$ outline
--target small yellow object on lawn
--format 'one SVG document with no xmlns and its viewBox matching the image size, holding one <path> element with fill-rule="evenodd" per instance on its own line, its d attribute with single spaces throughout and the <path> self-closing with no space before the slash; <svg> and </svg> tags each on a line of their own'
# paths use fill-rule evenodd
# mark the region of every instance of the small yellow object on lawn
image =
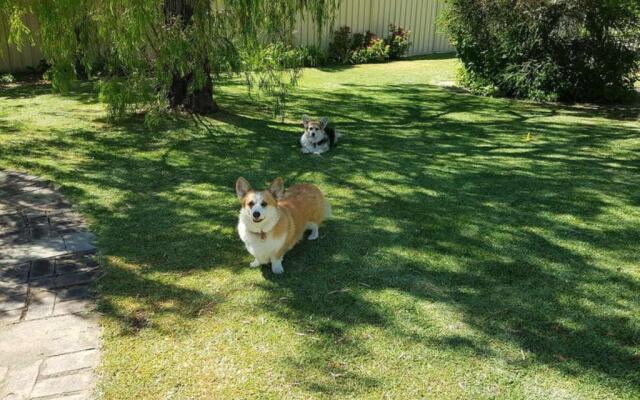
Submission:
<svg viewBox="0 0 640 400">
<path fill-rule="evenodd" d="M 533 140 L 533 136 L 531 132 L 527 132 L 525 139 L 525 141 L 527 141 L 528 142 Z"/>
</svg>

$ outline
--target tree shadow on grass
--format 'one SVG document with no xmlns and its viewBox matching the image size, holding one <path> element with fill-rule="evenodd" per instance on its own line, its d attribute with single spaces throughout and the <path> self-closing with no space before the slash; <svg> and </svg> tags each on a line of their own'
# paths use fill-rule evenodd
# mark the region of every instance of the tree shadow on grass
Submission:
<svg viewBox="0 0 640 400">
<path fill-rule="evenodd" d="M 25 83 L 3 87 L 0 87 L 0 99 L 4 98 L 16 100 L 21 99 L 30 99 L 38 96 L 54 94 L 51 83 L 44 81 L 37 81 L 39 82 Z M 64 91 L 54 93 L 64 97 L 68 97 L 86 104 L 98 103 L 98 94 L 94 88 L 95 82 L 89 81 L 74 81 Z"/>
<path fill-rule="evenodd" d="M 610 121 L 607 126 L 576 125 L 544 120 L 566 110 L 515 103 L 504 119 L 504 101 L 493 107 L 477 97 L 451 98 L 435 87 L 395 86 L 382 88 L 360 87 L 349 93 L 329 94 L 324 99 L 299 97 L 299 103 L 313 106 L 315 113 L 329 111 L 346 135 L 338 150 L 311 164 L 308 172 L 320 176 L 324 184 L 352 192 L 343 198 L 334 195 L 336 219 L 326 227 L 327 243 L 298 245 L 285 259 L 285 276 L 272 278 L 278 289 L 264 307 L 272 308 L 276 297 L 288 292 L 293 298 L 276 308 L 285 317 L 306 322 L 311 315 L 334 326 L 333 335 L 342 335 L 360 324 L 386 327 L 402 337 L 413 337 L 398 325 L 397 319 L 363 297 L 362 293 L 395 289 L 422 300 L 452 305 L 463 313 L 465 322 L 481 333 L 515 345 L 533 354 L 537 363 L 548 365 L 573 375 L 591 373 L 622 386 L 640 384 L 636 351 L 640 338 L 630 311 L 640 306 L 640 284 L 635 276 L 615 266 L 616 261 L 603 265 L 583 248 L 613 253 L 617 262 L 639 263 L 635 247 L 640 238 L 636 219 L 604 225 L 598 221 L 610 207 L 637 207 L 640 164 L 627 151 L 616 154 L 594 150 L 637 139 L 640 130 Z M 394 93 L 387 102 L 376 102 L 377 92 Z M 533 143 L 523 140 L 523 132 L 535 131 Z M 480 116 L 479 121 L 466 121 L 464 113 Z M 455 269 L 441 266 L 444 261 L 455 264 Z M 308 343 L 322 350 L 327 344 Z"/>
<path fill-rule="evenodd" d="M 465 323 L 492 340 L 514 344 L 532 354 L 535 364 L 544 364 L 574 375 L 592 373 L 618 382 L 622 386 L 637 387 L 639 380 L 635 367 L 638 358 L 633 349 L 639 339 L 630 314 L 638 305 L 640 284 L 628 274 L 595 266 L 584 257 L 555 244 L 542 235 L 508 220 L 510 212 L 482 209 L 480 204 L 472 202 L 469 208 L 477 206 L 474 217 L 464 210 L 438 207 L 434 200 L 403 204 L 392 199 L 377 204 L 376 211 L 400 206 L 423 211 L 422 220 L 435 222 L 424 225 L 402 217 L 403 232 L 398 234 L 343 220 L 331 222 L 324 233 L 332 240 L 316 249 L 306 242 L 285 257 L 286 276 L 270 278 L 278 289 L 264 306 L 317 331 L 321 337 L 333 339 L 335 354 L 347 349 L 340 342 L 354 327 L 365 325 L 383 328 L 402 339 L 429 345 L 435 340 L 428 334 L 415 334 L 428 329 L 429 321 L 401 322 L 393 313 L 382 311 L 367 293 L 395 290 L 424 301 L 450 305 L 461 312 Z M 440 343 L 442 347 L 471 350 L 475 353 L 490 354 L 491 349 L 474 338 Z M 636 232 L 625 229 L 600 232 L 612 241 L 638 236 Z M 498 246 L 479 237 L 482 231 L 486 235 L 497 232 L 509 239 L 509 246 Z M 456 268 L 447 268 L 430 258 L 455 258 Z M 408 249 L 437 256 L 422 259 L 401 254 Z M 353 258 L 368 251 L 375 253 L 354 268 Z M 357 247 L 348 252 L 335 244 L 358 240 Z M 308 345 L 328 353 L 324 342 L 309 341 Z M 453 216 L 467 218 L 467 226 L 457 226 Z M 290 296 L 285 304 L 274 303 L 284 292 Z M 388 213 L 377 211 L 370 218 L 384 216 Z M 622 248 L 633 251 L 633 244 L 626 243 Z M 464 233 L 470 226 L 479 233 Z M 487 220 L 487 211 L 496 216 Z M 339 392 L 342 385 L 338 384 L 333 388 Z M 590 304 L 598 304 L 597 312 Z M 310 325 L 309 320 L 320 321 Z"/>
<path fill-rule="evenodd" d="M 27 83 L 7 85 L 0 85 L 0 99 L 4 98 L 11 99 L 21 99 L 32 98 L 51 93 L 51 85 L 44 82 L 37 82 L 33 83 Z"/>
<path fill-rule="evenodd" d="M 78 130 L 66 133 L 81 156 L 73 171 L 15 156 L 10 163 L 54 177 L 72 197 L 82 200 L 83 209 L 92 218 L 102 252 L 142 268 L 113 267 L 99 288 L 107 298 L 141 298 L 146 311 L 198 317 L 198 310 L 223 300 L 157 280 L 152 273 L 181 274 L 214 268 L 241 269 L 249 259 L 235 233 L 237 206 L 232 183 L 242 174 L 258 187 L 279 174 L 288 182 L 313 181 L 327 191 L 337 217 L 325 226 L 320 242 L 299 244 L 285 258 L 285 275 L 276 277 L 264 270 L 265 311 L 288 319 L 313 332 L 309 354 L 284 361 L 310 392 L 338 395 L 357 394 L 354 383 L 369 387 L 382 384 L 379 380 L 335 362 L 339 354 L 365 356 L 369 350 L 350 335 L 357 327 L 374 327 L 410 342 L 445 348 L 471 356 L 495 357 L 487 338 L 534 354 L 521 368 L 540 363 L 571 375 L 591 375 L 620 392 L 640 385 L 636 354 L 639 338 L 632 312 L 640 306 L 638 278 L 615 264 L 633 265 L 640 262 L 635 247 L 640 239 L 637 220 L 620 215 L 618 221 L 608 221 L 614 208 L 627 209 L 626 214 L 637 213 L 640 166 L 632 154 L 639 131 L 622 120 L 591 123 L 592 118 L 608 118 L 607 112 L 513 102 L 457 94 L 429 85 L 350 86 L 345 90 L 327 92 L 318 98 L 316 91 L 297 90 L 293 109 L 315 115 L 328 114 L 345 134 L 336 150 L 320 157 L 300 155 L 297 143 L 300 127 L 266 120 L 260 114 L 235 109 L 227 96 L 229 113 L 216 116 L 205 129 L 183 120 L 149 134 L 135 120 L 112 126 L 109 133 Z M 433 338 L 420 318 L 401 321 L 393 310 L 371 298 L 390 291 L 421 301 L 452 306 L 477 336 Z M 69 150 L 61 138 L 30 149 L 42 155 Z M 132 325 L 131 314 L 108 302 L 102 310 L 110 317 Z M 337 378 L 329 383 L 304 380 L 310 369 Z M 86 188 L 108 191 L 113 200 L 108 204 L 90 192 Z M 611 260 L 605 263 L 599 253 L 607 254 Z M 556 117 L 564 114 L 581 122 Z"/>
</svg>

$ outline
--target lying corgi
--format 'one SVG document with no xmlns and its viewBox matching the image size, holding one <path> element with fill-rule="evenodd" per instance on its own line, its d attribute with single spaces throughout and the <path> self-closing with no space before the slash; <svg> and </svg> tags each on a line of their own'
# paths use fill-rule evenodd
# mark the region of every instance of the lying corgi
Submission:
<svg viewBox="0 0 640 400">
<path fill-rule="evenodd" d="M 253 190 L 248 181 L 241 177 L 236 182 L 235 188 L 242 207 L 239 215 L 238 232 L 248 251 L 255 259 L 249 266 L 256 267 L 270 262 L 273 273 L 278 274 L 284 272 L 282 262 L 285 253 L 291 249 L 303 236 L 304 232 L 310 228 L 309 240 L 314 240 L 319 237 L 318 228 L 321 223 L 330 216 L 331 209 L 322 192 L 316 186 L 309 184 L 300 184 L 289 187 L 285 192 L 283 180 L 279 177 L 273 181 L 267 190 L 259 191 Z"/>
<path fill-rule="evenodd" d="M 328 126 L 328 117 L 323 117 L 318 121 L 310 119 L 307 115 L 303 115 L 303 120 L 304 132 L 300 139 L 300 143 L 302 148 L 302 152 L 305 153 L 321 154 L 329 150 L 336 145 L 337 141 L 341 134 L 333 128 Z"/>
</svg>

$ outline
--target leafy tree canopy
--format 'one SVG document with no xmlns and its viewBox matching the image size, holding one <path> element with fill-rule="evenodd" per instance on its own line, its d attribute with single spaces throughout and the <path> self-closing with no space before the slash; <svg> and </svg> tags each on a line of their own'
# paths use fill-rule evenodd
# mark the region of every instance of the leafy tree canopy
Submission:
<svg viewBox="0 0 640 400">
<path fill-rule="evenodd" d="M 275 99 L 276 111 L 281 109 L 289 85 L 295 83 L 299 65 L 291 48 L 295 21 L 299 14 L 307 15 L 320 26 L 334 14 L 336 0 L 0 0 L 0 15 L 9 21 L 12 42 L 20 44 L 38 37 L 47 60 L 53 66 L 50 75 L 55 88 L 63 91 L 74 77 L 102 75 L 101 98 L 109 104 L 111 112 L 116 115 L 133 110 L 156 110 L 181 108 L 198 113 L 207 113 L 217 109 L 213 97 L 213 81 L 218 77 L 241 73 L 246 75 L 250 87 L 258 87 Z M 23 19 L 26 14 L 35 14 L 40 26 L 38 32 L 30 32 Z"/>
</svg>

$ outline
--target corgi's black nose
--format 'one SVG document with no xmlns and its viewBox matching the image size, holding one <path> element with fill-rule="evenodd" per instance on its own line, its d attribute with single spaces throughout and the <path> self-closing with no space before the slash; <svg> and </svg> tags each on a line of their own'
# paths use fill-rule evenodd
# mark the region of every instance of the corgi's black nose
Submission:
<svg viewBox="0 0 640 400">
<path fill-rule="evenodd" d="M 261 214 L 260 213 L 259 211 L 254 211 L 252 215 L 253 215 L 253 217 L 257 219 L 258 218 L 259 218 Z"/>
<path fill-rule="evenodd" d="M 315 132 L 312 132 L 311 135 L 313 137 L 315 137 Z"/>
</svg>

